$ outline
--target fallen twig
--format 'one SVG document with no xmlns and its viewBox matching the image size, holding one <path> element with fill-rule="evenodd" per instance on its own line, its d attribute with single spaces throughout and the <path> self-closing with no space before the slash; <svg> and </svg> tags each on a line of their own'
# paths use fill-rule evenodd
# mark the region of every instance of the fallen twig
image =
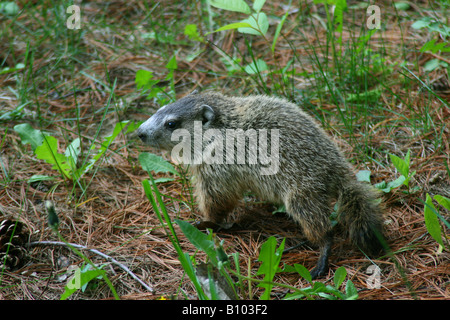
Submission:
<svg viewBox="0 0 450 320">
<path fill-rule="evenodd" d="M 72 246 L 78 249 L 87 250 L 100 256 L 106 259 L 120 267 L 149 291 L 153 293 L 154 290 L 133 273 L 127 266 L 119 262 L 113 258 L 101 252 L 96 249 L 89 248 L 85 246 L 77 244 L 72 243 L 68 243 L 56 241 L 38 241 L 34 242 L 27 243 L 27 246 L 48 245 L 63 246 L 68 247 Z"/>
</svg>

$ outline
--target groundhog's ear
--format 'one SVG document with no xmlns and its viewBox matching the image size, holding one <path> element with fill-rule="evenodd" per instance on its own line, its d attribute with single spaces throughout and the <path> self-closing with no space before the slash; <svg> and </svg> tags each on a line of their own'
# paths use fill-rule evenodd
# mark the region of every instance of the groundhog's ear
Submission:
<svg viewBox="0 0 450 320">
<path fill-rule="evenodd" d="M 207 126 L 212 123 L 212 122 L 215 118 L 215 113 L 213 109 L 209 106 L 205 104 L 201 106 L 201 110 L 202 120 L 203 126 Z"/>
</svg>

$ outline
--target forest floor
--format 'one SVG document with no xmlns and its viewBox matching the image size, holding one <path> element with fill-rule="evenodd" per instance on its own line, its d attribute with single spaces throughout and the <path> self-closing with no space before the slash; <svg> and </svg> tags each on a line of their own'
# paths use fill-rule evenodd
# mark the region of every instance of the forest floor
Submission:
<svg viewBox="0 0 450 320">
<path fill-rule="evenodd" d="M 269 28 L 265 37 L 240 33 L 236 29 L 206 34 L 226 24 L 246 19 L 245 14 L 208 7 L 205 1 L 131 1 L 89 2 L 81 4 L 81 29 L 68 29 L 66 4 L 49 1 L 18 2 L 21 12 L 13 14 L 0 13 L 0 210 L 0 220 L 21 221 L 26 239 L 20 253 L 8 252 L 1 241 L 0 299 L 60 299 L 74 270 L 85 265 L 84 258 L 66 246 L 53 243 L 62 241 L 49 226 L 45 200 L 52 200 L 59 218 L 59 233 L 65 241 L 99 251 L 130 269 L 126 272 L 108 258 L 81 248 L 83 254 L 104 270 L 121 299 L 198 299 L 196 291 L 181 265 L 178 255 L 144 191 L 142 180 L 150 178 L 137 159 L 142 152 L 156 153 L 169 161 L 168 154 L 146 146 L 131 132 L 118 134 L 97 161 L 78 179 L 70 179 L 38 157 L 29 144 L 24 144 L 14 126 L 25 123 L 56 138 L 60 154 L 78 137 L 82 145 L 77 165 L 90 161 L 119 121 L 143 122 L 163 104 L 185 95 L 195 89 L 219 91 L 231 95 L 267 94 L 281 96 L 295 102 L 319 121 L 358 171 L 369 170 L 372 184 L 395 181 L 400 175 L 389 155 L 393 154 L 403 159 L 410 149 L 409 186 L 401 185 L 384 192 L 386 238 L 393 254 L 370 260 L 339 236 L 333 247 L 328 275 L 317 280 L 331 285 L 336 269 L 343 266 L 358 291 L 359 300 L 420 299 L 441 300 L 450 299 L 449 228 L 440 223 L 444 248 L 428 233 L 424 217 L 427 193 L 442 217 L 449 222 L 450 212 L 433 199 L 437 194 L 450 199 L 450 87 L 449 82 L 450 60 L 450 9 L 444 1 L 416 1 L 402 6 L 389 1 L 374 1 L 381 9 L 381 29 L 367 30 L 366 6 L 360 1 L 347 1 L 342 33 L 329 24 L 325 7 L 310 0 L 289 5 L 267 0 L 262 10 L 268 15 Z M 216 233 L 227 253 L 239 253 L 239 264 L 245 275 L 258 278 L 260 246 L 272 235 L 290 247 L 302 242 L 302 232 L 284 213 L 274 213 L 275 207 L 249 194 L 233 214 L 240 228 Z M 154 178 L 169 177 L 173 180 L 158 184 L 170 217 L 189 221 L 201 219 L 188 181 L 181 176 L 159 173 Z M 320 255 L 316 247 L 305 245 L 283 254 L 280 266 L 301 264 L 311 271 Z M 86 289 L 73 292 L 71 299 L 114 299 L 110 287 L 102 280 L 92 280 Z M 148 70 L 158 82 L 153 88 L 158 94 L 151 98 L 136 88 L 135 77 L 138 70 Z M 310 286 L 298 273 L 280 272 L 275 275 L 274 282 L 297 287 Z M 183 250 L 200 262 L 206 258 L 175 226 Z M 240 292 L 240 299 L 258 298 L 264 290 L 253 281 L 249 287 L 245 281 L 246 292 Z M 274 285 L 271 298 L 280 300 L 286 293 L 286 288 Z M 199 39 L 185 34 L 185 25 L 196 24 Z M 287 15 L 273 51 L 272 45 L 276 29 L 287 11 Z M 265 62 L 256 72 L 244 68 L 259 59 Z M 17 266 L 10 268 L 3 265 L 7 258 L 16 259 Z M 368 286 L 375 276 L 380 280 L 377 287 Z M 375 275 L 368 270 L 375 264 L 381 272 Z M 147 284 L 147 288 L 131 276 L 130 272 Z M 426 43 L 439 48 L 421 50 Z"/>
</svg>

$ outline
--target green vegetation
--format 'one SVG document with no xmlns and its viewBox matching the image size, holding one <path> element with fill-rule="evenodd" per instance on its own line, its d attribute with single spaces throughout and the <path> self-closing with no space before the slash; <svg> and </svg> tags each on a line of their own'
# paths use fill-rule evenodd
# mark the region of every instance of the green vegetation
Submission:
<svg viewBox="0 0 450 320">
<path fill-rule="evenodd" d="M 166 1 L 91 2 L 79 4 L 80 29 L 72 28 L 75 11 L 67 11 L 74 1 L 0 1 L 0 182 L 0 218 L 23 222 L 32 242 L 49 242 L 24 248 L 26 255 L 17 255 L 11 244 L 15 234 L 0 232 L 0 299 L 100 299 L 105 298 L 154 299 L 217 299 L 226 297 L 242 299 L 381 299 L 399 298 L 448 299 L 448 285 L 450 186 L 449 152 L 450 84 L 450 6 L 447 0 L 426 2 L 321 0 L 307 1 L 234 0 Z M 371 261 L 363 259 L 362 252 L 345 244 L 336 244 L 329 276 L 312 282 L 308 271 L 313 267 L 318 253 L 307 245 L 285 252 L 285 248 L 299 244 L 303 235 L 280 211 L 249 194 L 233 215 L 247 232 L 200 232 L 190 224 L 200 217 L 187 172 L 158 150 L 146 148 L 132 132 L 158 108 L 194 90 L 217 90 L 230 95 L 266 94 L 284 97 L 298 104 L 321 123 L 356 168 L 358 178 L 380 189 L 386 208 L 386 229 L 390 254 Z M 51 199 L 59 213 L 58 228 L 49 227 L 44 202 Z M 19 270 L 9 270 L 4 262 L 24 259 Z"/>
</svg>

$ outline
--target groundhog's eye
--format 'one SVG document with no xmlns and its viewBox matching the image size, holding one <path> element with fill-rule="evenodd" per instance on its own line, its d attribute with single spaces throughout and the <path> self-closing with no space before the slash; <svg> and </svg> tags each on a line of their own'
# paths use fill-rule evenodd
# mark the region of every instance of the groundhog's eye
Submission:
<svg viewBox="0 0 450 320">
<path fill-rule="evenodd" d="M 179 123 L 178 121 L 171 120 L 166 122 L 166 127 L 170 129 L 174 129 L 178 127 Z"/>
</svg>

